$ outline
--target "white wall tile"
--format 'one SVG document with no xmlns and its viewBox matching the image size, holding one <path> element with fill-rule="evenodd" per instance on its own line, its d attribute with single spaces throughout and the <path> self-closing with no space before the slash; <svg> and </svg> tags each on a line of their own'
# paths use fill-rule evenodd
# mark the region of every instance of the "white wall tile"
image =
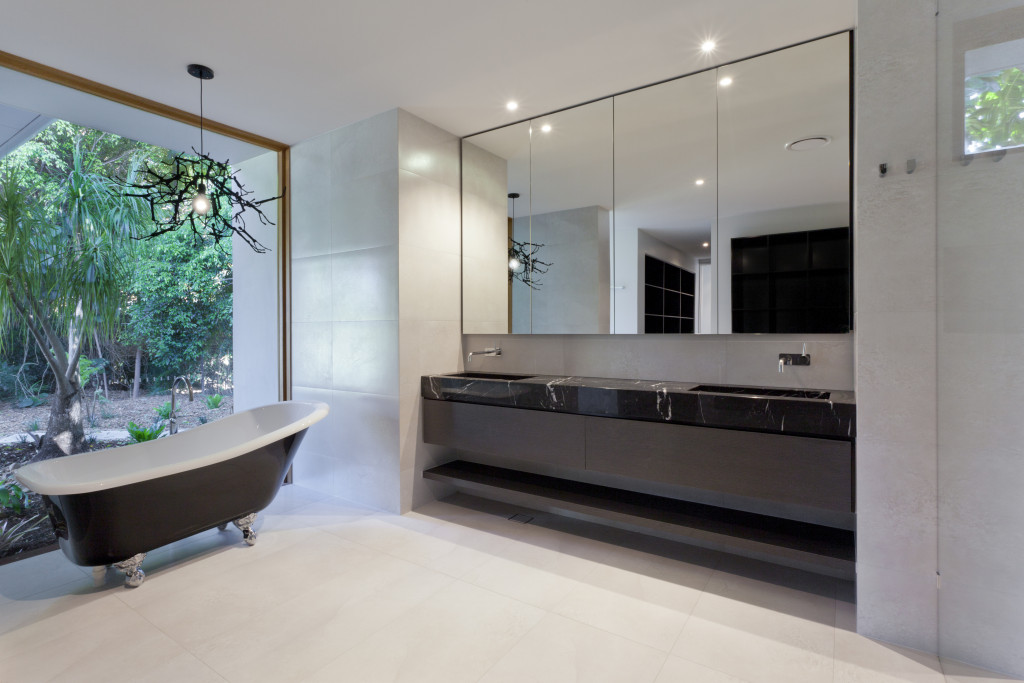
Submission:
<svg viewBox="0 0 1024 683">
<path fill-rule="evenodd" d="M 331 322 L 332 280 L 331 255 L 313 256 L 315 257 L 296 258 L 292 260 L 292 322 Z"/>
<path fill-rule="evenodd" d="M 400 316 L 402 320 L 434 320 L 459 321 L 461 317 L 460 282 L 461 278 L 460 259 L 457 254 L 443 251 L 438 251 L 417 246 L 408 246 L 402 243 L 399 254 L 400 288 Z"/>
<path fill-rule="evenodd" d="M 880 568 L 857 561 L 857 631 L 862 635 L 928 652 L 936 652 L 938 644 L 938 603 L 934 565 L 920 567 Z"/>
<path fill-rule="evenodd" d="M 334 184 L 347 184 L 348 181 L 378 174 L 397 168 L 398 138 L 398 110 L 393 109 L 333 131 L 329 133 L 331 162 L 330 171 Z"/>
<path fill-rule="evenodd" d="M 332 221 L 330 200 L 333 190 L 330 168 L 330 137 L 326 134 L 302 142 L 292 147 L 290 152 L 291 180 L 288 190 L 291 200 L 291 250 L 293 259 L 330 253 Z"/>
<path fill-rule="evenodd" d="M 331 312 L 333 321 L 397 320 L 398 316 L 398 246 L 388 246 L 340 253 L 332 256 L 332 280 L 333 304 Z"/>
<path fill-rule="evenodd" d="M 461 234 L 460 199 L 458 187 L 451 187 L 425 176 L 404 169 L 399 171 L 399 228 L 402 247 L 418 247 L 459 255 Z"/>
<path fill-rule="evenodd" d="M 333 374 L 332 353 L 333 344 L 332 323 L 328 322 L 307 323 L 295 322 L 292 327 L 292 380 L 294 385 L 325 389 L 332 389 L 332 378 Z"/>
<path fill-rule="evenodd" d="M 984 571 L 974 573 L 973 580 L 944 581 L 941 593 L 941 640 L 943 656 L 1019 676 L 1024 672 L 1024 612 L 1021 608 L 1022 596 L 1020 592 L 1009 594 L 992 590 L 984 584 L 986 580 Z"/>
<path fill-rule="evenodd" d="M 333 232 L 331 238 L 331 249 L 333 253 L 395 245 L 398 238 L 398 169 L 391 169 L 375 174 L 347 180 L 335 184 L 332 199 Z"/>
<path fill-rule="evenodd" d="M 457 190 L 460 186 L 460 141 L 458 137 L 434 125 L 403 110 L 398 109 L 398 158 L 399 168 L 419 175 Z"/>
<path fill-rule="evenodd" d="M 336 390 L 372 394 L 398 396 L 398 321 L 333 322 L 333 348 L 331 364 L 333 381 L 331 386 Z"/>
</svg>

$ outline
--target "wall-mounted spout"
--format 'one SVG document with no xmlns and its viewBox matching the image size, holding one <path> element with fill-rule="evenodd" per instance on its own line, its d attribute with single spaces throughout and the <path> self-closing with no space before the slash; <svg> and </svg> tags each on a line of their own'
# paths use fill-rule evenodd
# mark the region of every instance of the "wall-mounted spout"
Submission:
<svg viewBox="0 0 1024 683">
<path fill-rule="evenodd" d="M 810 355 L 806 351 L 806 345 L 805 343 L 801 354 L 787 353 L 779 353 L 779 372 L 782 373 L 786 365 L 799 366 L 809 366 L 811 363 Z"/>
<path fill-rule="evenodd" d="M 502 356 L 502 349 L 496 346 L 491 348 L 486 348 L 481 351 L 470 351 L 467 356 L 467 364 L 471 363 L 472 359 L 474 355 L 493 356 Z"/>
</svg>

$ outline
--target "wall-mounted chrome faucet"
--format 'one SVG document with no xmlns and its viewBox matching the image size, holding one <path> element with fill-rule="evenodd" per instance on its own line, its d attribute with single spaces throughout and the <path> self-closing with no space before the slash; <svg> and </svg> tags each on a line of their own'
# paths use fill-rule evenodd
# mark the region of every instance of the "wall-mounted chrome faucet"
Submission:
<svg viewBox="0 0 1024 683">
<path fill-rule="evenodd" d="M 779 353 L 779 365 L 778 369 L 779 373 L 783 373 L 785 365 L 800 366 L 809 366 L 811 363 L 810 355 L 807 353 L 806 344 L 804 342 L 801 354 L 787 353 Z"/>
<path fill-rule="evenodd" d="M 486 348 L 481 351 L 470 351 L 467 356 L 467 364 L 471 363 L 473 356 L 477 355 L 490 356 L 502 356 L 502 349 L 497 346 L 490 348 Z"/>
</svg>

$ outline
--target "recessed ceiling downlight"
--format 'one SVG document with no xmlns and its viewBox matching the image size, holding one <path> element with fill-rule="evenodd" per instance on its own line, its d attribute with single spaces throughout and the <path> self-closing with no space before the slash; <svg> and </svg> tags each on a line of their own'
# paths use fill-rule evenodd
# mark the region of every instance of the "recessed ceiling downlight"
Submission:
<svg viewBox="0 0 1024 683">
<path fill-rule="evenodd" d="M 806 151 L 816 149 L 828 145 L 832 140 L 831 136 L 823 135 L 818 135 L 799 139 L 788 143 L 785 146 L 786 149 L 792 151 Z"/>
</svg>

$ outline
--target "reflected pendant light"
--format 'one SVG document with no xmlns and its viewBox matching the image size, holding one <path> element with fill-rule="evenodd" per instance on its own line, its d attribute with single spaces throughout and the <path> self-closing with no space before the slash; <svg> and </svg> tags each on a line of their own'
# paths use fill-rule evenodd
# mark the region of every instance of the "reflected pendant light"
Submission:
<svg viewBox="0 0 1024 683">
<path fill-rule="evenodd" d="M 537 258 L 537 254 L 544 245 L 518 241 L 509 235 L 508 261 L 509 275 L 509 281 L 518 280 L 524 283 L 532 289 L 539 289 L 541 283 L 536 279 L 537 275 L 546 273 L 552 264 L 541 261 Z M 513 192 L 508 194 L 508 198 L 512 200 L 512 224 L 514 233 L 515 219 L 515 200 L 519 198 L 521 194 Z"/>
<path fill-rule="evenodd" d="M 214 77 L 213 69 L 199 64 L 189 64 L 186 71 L 200 81 L 200 151 L 192 150 L 192 154 L 177 154 L 166 164 L 156 165 L 146 161 L 136 178 L 127 180 L 127 195 L 144 199 L 150 206 L 153 229 L 138 239 L 151 239 L 187 226 L 199 241 L 219 243 L 223 239 L 236 235 L 258 253 L 265 253 L 268 249 L 248 232 L 245 217 L 258 219 L 262 225 L 274 226 L 260 206 L 281 198 L 284 194 L 260 200 L 250 199 L 254 192 L 246 188 L 231 169 L 229 160 L 217 161 L 205 153 L 203 82 Z"/>
</svg>

